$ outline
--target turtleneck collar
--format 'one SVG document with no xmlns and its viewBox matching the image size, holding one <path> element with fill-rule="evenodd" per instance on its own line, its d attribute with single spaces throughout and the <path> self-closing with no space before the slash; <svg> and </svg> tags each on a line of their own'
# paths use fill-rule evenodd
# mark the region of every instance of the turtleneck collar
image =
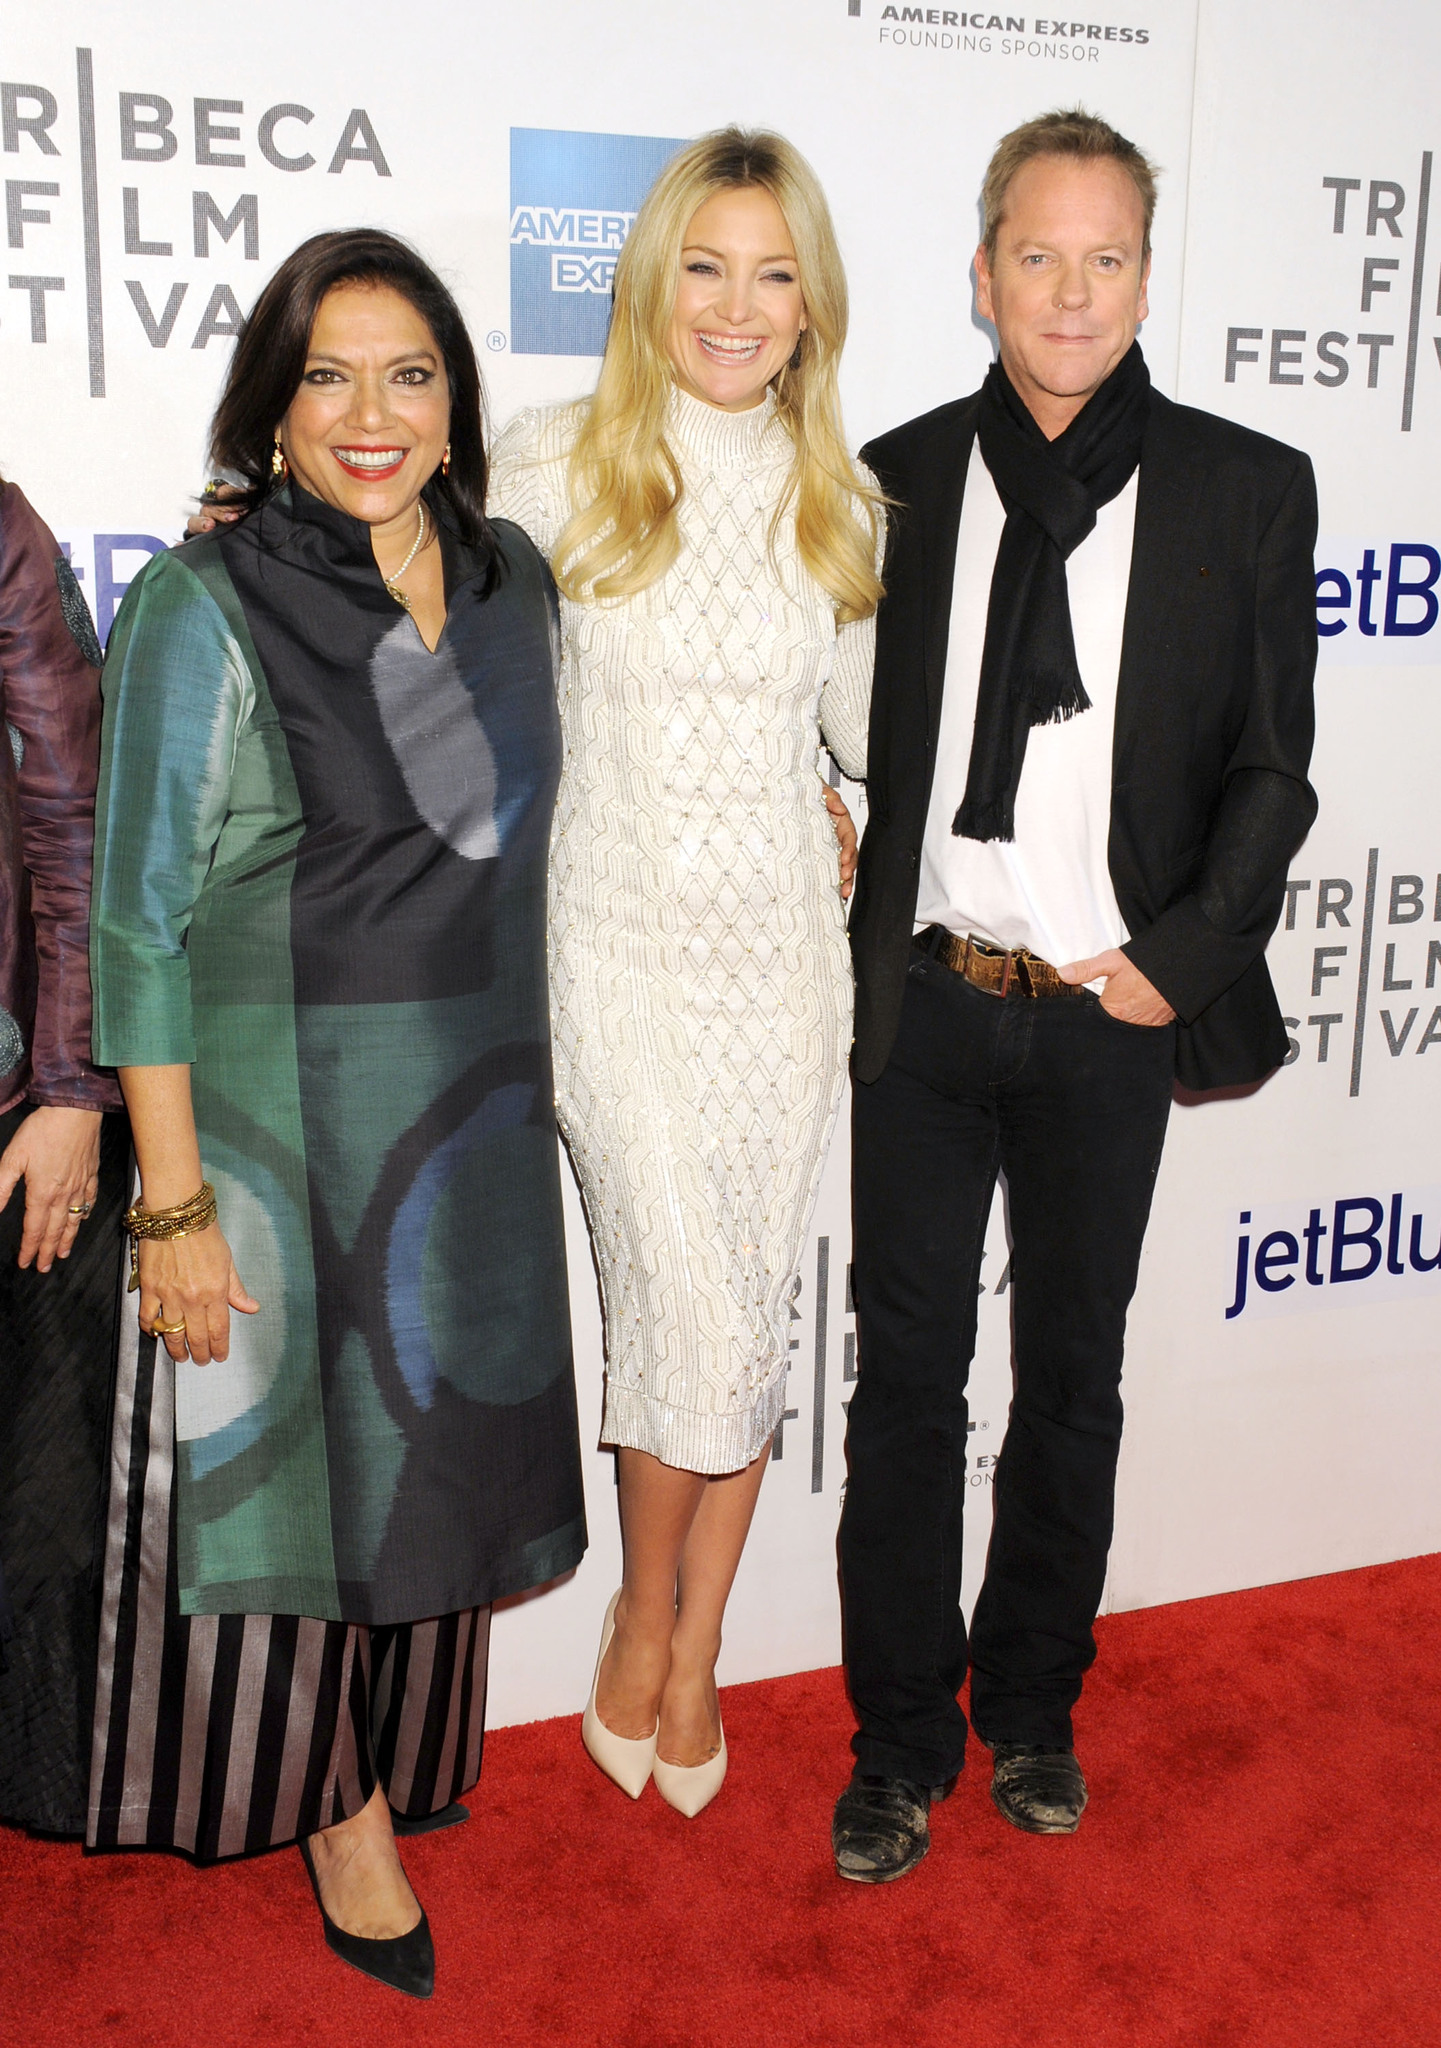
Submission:
<svg viewBox="0 0 1441 2048">
<path fill-rule="evenodd" d="M 270 534 L 256 533 L 262 546 L 318 544 L 329 561 L 350 568 L 375 564 L 369 526 L 311 493 L 292 475 L 262 503 L 253 519 L 257 530 L 269 526 Z"/>
<path fill-rule="evenodd" d="M 678 450 L 709 469 L 738 468 L 789 452 L 789 438 L 777 415 L 775 393 L 769 387 L 761 404 L 742 412 L 732 412 L 711 405 L 675 386 L 672 396 L 669 426 Z"/>
<path fill-rule="evenodd" d="M 324 573 L 341 576 L 387 605 L 393 604 L 374 556 L 370 526 L 311 493 L 292 476 L 248 519 L 228 531 L 242 535 L 264 555 L 274 551 Z M 482 557 L 458 539 L 427 497 L 427 518 L 433 523 L 441 551 L 447 603 L 460 584 L 491 570 Z"/>
</svg>

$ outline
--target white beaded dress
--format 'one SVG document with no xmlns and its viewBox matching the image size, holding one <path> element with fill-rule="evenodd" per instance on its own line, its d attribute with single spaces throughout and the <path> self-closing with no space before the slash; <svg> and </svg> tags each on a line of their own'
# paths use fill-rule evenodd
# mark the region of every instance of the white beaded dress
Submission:
<svg viewBox="0 0 1441 2048">
<path fill-rule="evenodd" d="M 763 1450 L 784 1408 L 790 1302 L 852 1037 L 852 978 L 838 886 L 837 845 L 819 771 L 820 734 L 848 775 L 864 773 L 875 621 L 836 626 L 833 602 L 801 563 L 789 513 L 769 537 L 793 453 L 771 395 L 755 410 L 730 414 L 676 391 L 666 438 L 682 472 L 681 552 L 670 572 L 640 595 L 611 604 L 561 602 L 564 763 L 551 851 L 551 997 L 559 1119 L 580 1180 L 602 1285 L 608 1359 L 603 1442 L 646 1450 L 671 1466 L 715 1475 L 743 1468 Z M 568 460 L 577 414 L 564 408 L 522 412 L 494 447 L 490 509 L 519 523 L 548 555 L 569 516 Z"/>
</svg>

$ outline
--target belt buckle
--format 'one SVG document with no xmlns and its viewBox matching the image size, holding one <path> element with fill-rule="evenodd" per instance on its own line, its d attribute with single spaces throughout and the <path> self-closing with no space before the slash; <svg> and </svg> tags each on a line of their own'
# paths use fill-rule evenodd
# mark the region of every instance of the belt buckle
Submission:
<svg viewBox="0 0 1441 2048">
<path fill-rule="evenodd" d="M 987 945 L 968 933 L 965 942 L 960 968 L 963 978 L 980 992 L 1003 1001 L 1010 991 L 1014 955 L 1011 950 Z M 984 981 L 976 978 L 968 971 L 973 960 L 988 963 L 998 959 L 1002 962 L 1000 987 L 988 986 Z"/>
</svg>

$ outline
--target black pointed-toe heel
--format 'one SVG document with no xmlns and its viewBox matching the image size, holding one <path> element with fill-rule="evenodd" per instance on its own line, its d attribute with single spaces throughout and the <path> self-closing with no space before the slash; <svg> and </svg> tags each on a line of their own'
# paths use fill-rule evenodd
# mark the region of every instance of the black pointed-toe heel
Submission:
<svg viewBox="0 0 1441 2048">
<path fill-rule="evenodd" d="M 434 1989 L 435 1957 L 429 1922 L 423 1908 L 417 1925 L 399 1938 L 369 1939 L 349 1933 L 333 1922 L 324 1906 L 308 1841 L 302 1837 L 297 1843 L 321 1914 L 326 1945 L 344 1962 L 385 1985 L 414 1998 L 429 1999 Z"/>
<path fill-rule="evenodd" d="M 391 1807 L 390 1814 L 393 1833 L 398 1838 L 415 1836 L 456 1826 L 470 1820 L 470 1810 L 462 1803 L 454 1802 L 433 1813 L 416 1817 L 405 1816 Z"/>
</svg>

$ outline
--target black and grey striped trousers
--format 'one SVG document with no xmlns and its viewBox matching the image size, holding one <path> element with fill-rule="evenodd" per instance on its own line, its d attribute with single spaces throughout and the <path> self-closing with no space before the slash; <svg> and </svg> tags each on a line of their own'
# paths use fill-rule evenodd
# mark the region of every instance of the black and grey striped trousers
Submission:
<svg viewBox="0 0 1441 2048">
<path fill-rule="evenodd" d="M 110 1499 L 87 1840 L 91 1847 L 175 1847 L 208 1861 L 268 1848 L 352 1817 L 382 1784 L 394 1809 L 416 1817 L 445 1807 L 478 1778 L 481 1760 L 490 1618 L 489 1606 L 399 1625 L 371 1627 L 290 1615 L 180 1616 L 174 1556 L 174 1378 L 168 1354 L 124 1318 L 111 1457 Z"/>
</svg>

